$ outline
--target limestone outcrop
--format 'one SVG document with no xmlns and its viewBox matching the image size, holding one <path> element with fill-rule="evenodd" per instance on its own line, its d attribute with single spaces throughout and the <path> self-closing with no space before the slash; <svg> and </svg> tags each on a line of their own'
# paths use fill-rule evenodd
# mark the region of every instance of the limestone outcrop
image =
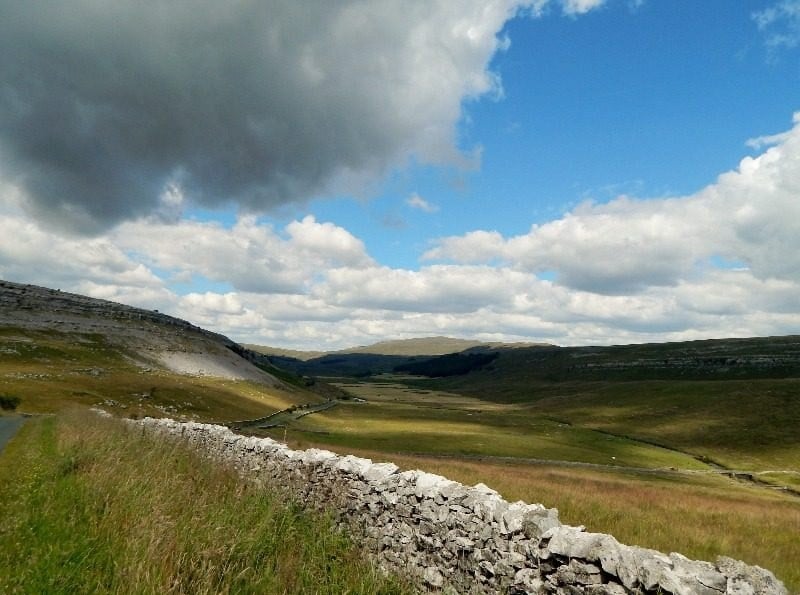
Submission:
<svg viewBox="0 0 800 595">
<path fill-rule="evenodd" d="M 0 326 L 80 335 L 101 335 L 111 344 L 121 348 L 144 368 L 163 368 L 181 374 L 249 380 L 274 387 L 282 383 L 251 363 L 258 355 L 242 347 L 225 336 L 205 330 L 184 320 L 161 313 L 113 302 L 31 285 L 26 285 L 0 280 Z"/>
<path fill-rule="evenodd" d="M 671 593 L 677 595 L 728 595 L 787 594 L 785 587 L 767 570 L 722 556 L 713 563 L 691 560 L 677 553 L 666 554 L 620 543 L 613 537 L 560 523 L 557 510 L 522 502 L 508 502 L 484 484 L 469 487 L 438 475 L 417 471 L 400 471 L 396 465 L 314 449 L 295 451 L 271 439 L 241 436 L 222 426 L 150 418 L 130 422 L 166 436 L 184 440 L 208 456 L 235 467 L 243 475 L 270 486 L 280 487 L 306 506 L 333 511 L 341 523 L 382 567 L 412 576 L 421 587 L 435 592 L 532 594 L 539 593 L 613 595 L 628 593 Z"/>
</svg>

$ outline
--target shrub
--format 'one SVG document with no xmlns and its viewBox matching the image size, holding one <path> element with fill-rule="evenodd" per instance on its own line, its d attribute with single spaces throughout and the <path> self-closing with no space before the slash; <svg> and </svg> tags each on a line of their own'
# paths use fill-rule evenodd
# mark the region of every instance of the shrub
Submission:
<svg viewBox="0 0 800 595">
<path fill-rule="evenodd" d="M 15 410 L 22 400 L 19 397 L 6 395 L 0 395 L 0 407 L 4 410 Z"/>
</svg>

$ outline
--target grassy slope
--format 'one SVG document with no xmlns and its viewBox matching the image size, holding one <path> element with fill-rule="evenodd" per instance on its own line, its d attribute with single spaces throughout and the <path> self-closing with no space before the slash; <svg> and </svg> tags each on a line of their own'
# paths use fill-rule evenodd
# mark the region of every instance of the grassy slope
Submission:
<svg viewBox="0 0 800 595">
<path fill-rule="evenodd" d="M 765 474 L 761 477 L 782 485 L 800 486 L 800 337 L 777 337 L 608 347 L 564 348 L 543 347 L 500 351 L 500 357 L 481 369 L 462 376 L 423 380 L 402 380 L 418 387 L 471 395 L 485 402 L 480 419 L 428 410 L 422 413 L 399 402 L 384 402 L 381 411 L 334 411 L 309 430 L 329 432 L 330 442 L 368 447 L 371 441 L 379 441 L 384 449 L 408 450 L 409 427 L 414 426 L 413 443 L 421 451 L 557 458 L 608 463 L 623 450 L 641 462 L 635 464 L 628 455 L 626 464 L 645 466 L 676 464 L 640 442 L 655 444 L 686 453 L 689 458 L 704 458 L 732 469 Z M 354 374 L 371 362 L 343 356 L 339 368 Z M 492 411 L 491 402 L 512 405 L 501 411 Z M 372 389 L 362 389 L 363 396 L 373 400 Z M 449 437 L 446 444 L 436 439 L 439 432 Z"/>
<path fill-rule="evenodd" d="M 580 393 L 539 401 L 532 410 L 544 412 L 558 407 L 560 416 L 582 426 L 602 429 L 620 434 L 634 435 L 711 458 L 731 468 L 757 471 L 767 469 L 793 469 L 800 472 L 800 383 L 797 379 L 750 380 L 675 382 L 663 381 L 597 385 L 583 388 Z"/>
<path fill-rule="evenodd" d="M 0 525 L 0 591 L 7 593 L 332 593 L 401 593 L 410 591 L 394 579 L 384 578 L 363 562 L 345 538 L 334 531 L 329 519 L 303 512 L 274 493 L 244 482 L 231 472 L 198 457 L 192 452 L 87 413 L 31 420 L 0 456 L 0 499 L 3 521 Z"/>
<path fill-rule="evenodd" d="M 459 377 L 414 381 L 416 385 L 472 395 L 487 401 L 525 406 L 532 415 L 549 416 L 583 428 L 599 430 L 661 444 L 714 460 L 730 468 L 752 471 L 777 470 L 800 471 L 800 338 L 784 337 L 626 346 L 606 348 L 530 349 L 503 352 L 490 366 Z M 785 474 L 784 483 L 798 483 L 795 474 Z"/>
<path fill-rule="evenodd" d="M 431 384 L 482 396 L 491 399 L 511 393 L 513 401 L 529 410 L 532 415 L 551 416 L 581 427 L 595 429 L 654 442 L 709 458 L 731 468 L 754 471 L 777 469 L 800 470 L 800 379 L 668 380 L 559 382 L 493 383 L 478 377 L 472 386 L 463 378 L 456 381 L 432 381 Z"/>
<path fill-rule="evenodd" d="M 501 491 L 509 500 L 521 499 L 559 508 L 566 522 L 587 525 L 591 530 L 611 533 L 623 541 L 705 559 L 727 554 L 771 569 L 795 589 L 800 589 L 800 570 L 793 561 L 800 559 L 800 501 L 795 497 L 746 485 L 726 477 L 708 473 L 712 467 L 680 452 L 591 430 L 591 426 L 621 434 L 640 434 L 648 427 L 655 432 L 654 416 L 648 420 L 638 390 L 620 393 L 621 388 L 641 385 L 601 385 L 592 390 L 607 389 L 598 397 L 584 382 L 571 398 L 550 395 L 538 404 L 502 404 L 463 395 L 403 385 L 401 377 L 369 382 L 344 381 L 339 385 L 370 402 L 348 404 L 299 420 L 286 429 L 274 429 L 271 435 L 300 447 L 321 446 L 344 452 L 359 451 L 368 456 L 438 473 L 469 483 L 483 482 Z M 486 455 L 575 461 L 654 469 L 646 473 L 617 468 L 595 469 L 497 460 Z M 666 384 L 662 404 L 650 403 L 653 409 L 680 406 L 688 387 Z M 719 390 L 717 405 L 732 390 L 721 383 L 688 383 L 702 394 Z M 603 409 L 599 404 L 615 395 L 619 406 Z M 724 418 L 723 412 L 709 408 L 703 415 Z M 676 416 L 675 425 L 689 424 L 691 410 L 684 420 Z M 785 484 L 792 475 L 771 478 Z M 719 458 L 723 451 L 718 446 L 710 450 Z M 732 435 L 724 444 L 730 447 L 737 442 Z M 692 470 L 676 474 L 666 468 Z M 753 446 L 744 444 L 739 452 L 747 452 Z M 573 425 L 563 422 L 574 414 Z M 789 428 L 788 418 L 778 426 Z M 663 439 L 666 431 L 654 434 Z M 623 409 L 622 394 L 628 399 Z"/>
<path fill-rule="evenodd" d="M 352 394 L 368 399 L 368 403 L 347 403 L 325 412 L 304 418 L 292 425 L 293 429 L 335 445 L 378 449 L 389 452 L 509 457 L 579 461 L 596 464 L 651 468 L 676 467 L 686 469 L 708 469 L 707 465 L 685 454 L 624 438 L 610 436 L 577 426 L 570 426 L 545 416 L 533 414 L 524 407 L 490 403 L 450 393 L 410 389 L 399 383 L 352 383 L 344 384 Z"/>
<path fill-rule="evenodd" d="M 780 467 L 795 473 L 764 476 L 775 483 L 800 485 L 800 421 L 798 380 L 764 378 L 727 380 L 691 379 L 642 379 L 640 371 L 623 370 L 614 381 L 598 379 L 596 372 L 574 374 L 573 361 L 560 352 L 544 376 L 521 364 L 545 350 L 517 350 L 480 372 L 445 380 L 392 379 L 391 383 L 357 383 L 348 389 L 371 400 L 368 405 L 348 404 L 295 422 L 288 433 L 290 439 L 331 445 L 345 451 L 358 448 L 390 453 L 402 452 L 570 460 L 637 467 L 697 469 L 708 468 L 693 456 L 705 456 L 731 467 L 756 471 Z M 734 506 L 724 496 L 738 484 L 723 478 L 702 479 L 683 475 L 684 487 L 672 480 L 647 487 L 653 476 L 629 476 L 619 470 L 599 483 L 585 483 L 587 469 L 559 469 L 560 479 L 530 483 L 541 465 L 516 467 L 507 478 L 508 467 L 495 462 L 425 459 L 428 468 L 472 483 L 482 481 L 499 488 L 509 497 L 543 501 L 527 485 L 553 498 L 545 503 L 561 508 L 569 522 L 589 524 L 592 529 L 612 532 L 624 540 L 662 549 L 675 549 L 699 558 L 717 551 L 766 566 L 800 589 L 800 578 L 781 570 L 782 558 L 797 559 L 796 551 L 785 547 L 787 533 L 797 536 L 797 500 L 764 500 L 744 494 Z M 286 406 L 313 400 L 303 390 L 281 391 L 244 383 L 146 373 L 128 363 L 123 353 L 109 349 L 102 338 L 4 329 L 0 333 L 0 392 L 23 396 L 22 411 L 59 411 L 72 401 L 92 406 L 112 398 L 123 415 L 165 414 L 208 420 L 226 420 L 259 417 Z M 708 480 L 706 505 L 697 504 L 698 517 L 679 503 L 696 502 L 688 491 Z M 735 527 L 763 523 L 767 530 L 758 538 Z M 627 352 L 631 358 L 651 357 L 654 345 Z M 765 562 L 753 555 L 756 550 L 777 552 Z M 740 538 L 763 546 L 737 550 Z M 736 348 L 758 352 L 759 347 L 745 341 Z M 637 509 L 659 511 L 651 517 L 636 514 Z M 697 524 L 711 528 L 694 537 Z M 714 507 L 732 511 L 720 517 Z M 389 459 L 416 461 L 393 454 Z M 448 387 L 449 394 L 429 389 Z M 688 454 L 646 443 L 661 444 Z M 415 382 L 416 388 L 396 384 Z M 568 372 L 579 380 L 566 381 Z"/>
<path fill-rule="evenodd" d="M 301 389 L 283 389 L 266 387 L 250 382 L 185 376 L 158 370 L 144 370 L 131 363 L 125 353 L 109 345 L 102 336 L 26 330 L 5 327 L 0 330 L 0 393 L 19 396 L 22 400 L 19 410 L 29 412 L 57 412 L 69 404 L 100 405 L 125 416 L 166 415 L 203 420 L 228 421 L 260 417 L 292 405 L 312 401 L 316 398 Z"/>
</svg>

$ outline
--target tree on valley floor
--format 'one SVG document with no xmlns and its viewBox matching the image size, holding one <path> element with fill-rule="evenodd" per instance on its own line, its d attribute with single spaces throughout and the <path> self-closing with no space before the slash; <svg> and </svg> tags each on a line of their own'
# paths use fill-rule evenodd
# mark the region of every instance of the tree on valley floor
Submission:
<svg viewBox="0 0 800 595">
<path fill-rule="evenodd" d="M 19 397 L 6 395 L 0 395 L 0 407 L 4 410 L 15 410 L 22 400 Z"/>
</svg>

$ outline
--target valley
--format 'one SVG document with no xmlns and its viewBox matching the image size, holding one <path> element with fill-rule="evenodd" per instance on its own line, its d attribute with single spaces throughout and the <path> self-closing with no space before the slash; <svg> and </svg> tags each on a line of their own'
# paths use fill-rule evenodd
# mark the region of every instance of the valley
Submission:
<svg viewBox="0 0 800 595">
<path fill-rule="evenodd" d="M 361 399 L 357 402 L 343 401 L 333 409 L 256 433 L 287 441 L 295 447 L 328 448 L 442 474 L 466 483 L 487 482 L 510 500 L 536 501 L 559 508 L 564 518 L 645 546 L 710 559 L 728 550 L 763 567 L 780 568 L 789 585 L 800 579 L 796 563 L 800 531 L 800 385 L 796 374 L 798 337 L 785 337 L 622 348 L 505 348 L 486 364 L 463 374 L 428 376 L 388 371 L 372 374 L 373 369 L 407 367 L 408 357 L 431 370 L 439 356 L 405 355 L 405 362 L 392 355 L 336 355 L 336 363 L 324 355 L 304 361 L 305 371 L 335 366 L 338 372 L 349 369 L 349 375 L 328 375 L 324 379 Z M 598 373 L 593 358 L 620 375 Z M 569 369 L 565 363 L 578 358 L 582 367 Z M 760 545 L 769 533 L 768 555 Z M 358 361 L 372 369 L 358 368 Z"/>
<path fill-rule="evenodd" d="M 75 409 L 98 408 L 120 418 L 162 417 L 227 424 L 241 432 L 285 441 L 294 448 L 325 448 L 440 474 L 467 484 L 487 483 L 510 501 L 518 499 L 560 509 L 562 520 L 612 534 L 627 542 L 706 560 L 725 554 L 771 569 L 791 588 L 800 588 L 800 496 L 800 380 L 798 376 L 798 336 L 617 347 L 563 348 L 547 345 L 464 344 L 438 338 L 386 344 L 333 354 L 272 354 L 257 346 L 246 346 L 165 315 L 42 288 L 0 283 L 0 394 L 16 402 L 16 413 L 62 415 Z"/>
</svg>

